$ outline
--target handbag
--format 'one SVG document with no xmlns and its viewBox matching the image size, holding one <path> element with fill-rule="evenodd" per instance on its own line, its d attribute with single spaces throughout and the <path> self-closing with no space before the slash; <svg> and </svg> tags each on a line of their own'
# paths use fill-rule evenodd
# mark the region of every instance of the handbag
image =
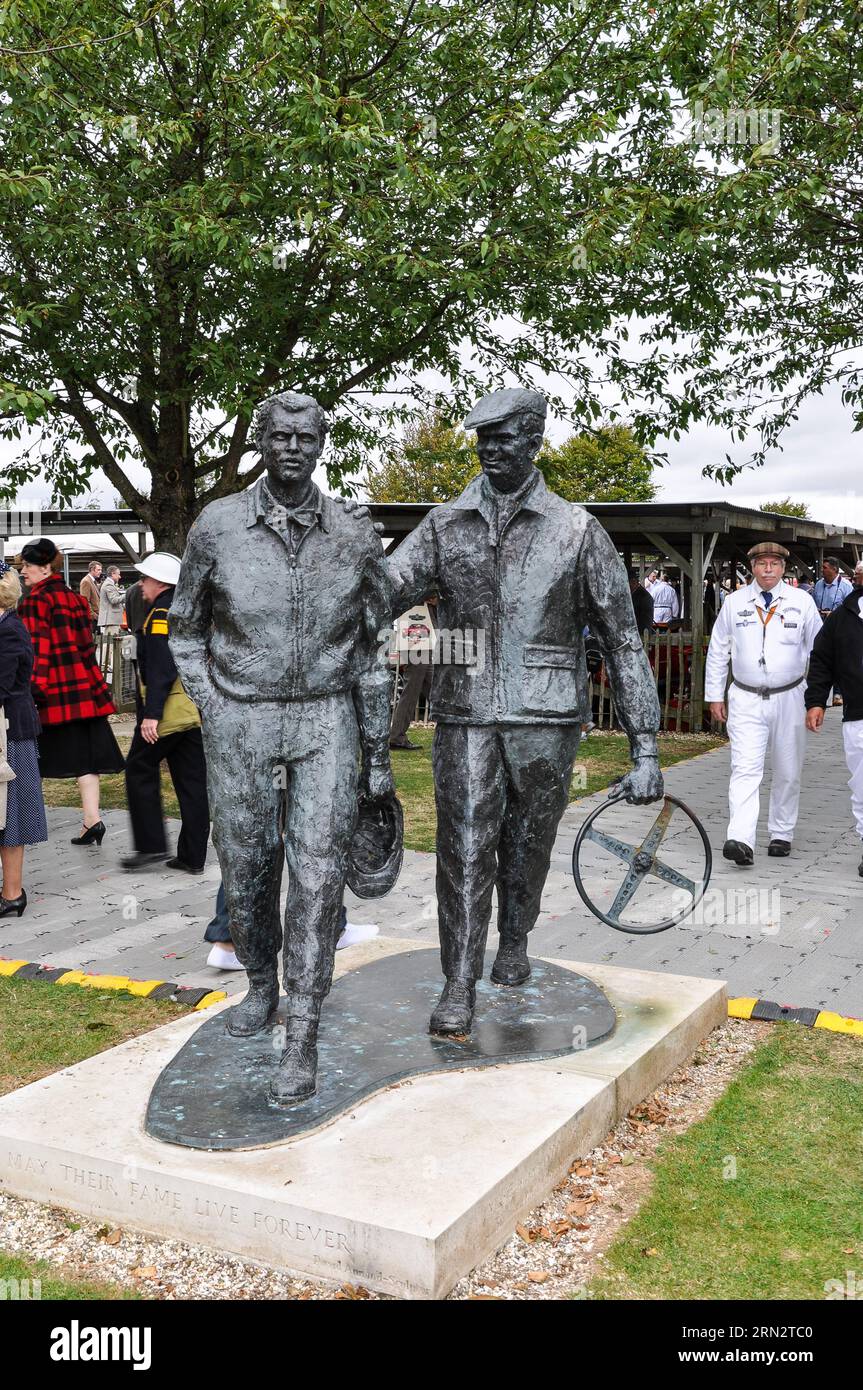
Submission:
<svg viewBox="0 0 863 1390">
<path fill-rule="evenodd" d="M 15 779 L 16 775 L 7 760 L 7 737 L 8 721 L 5 716 L 5 709 L 0 703 L 0 783 L 4 784 Z"/>
<path fill-rule="evenodd" d="M 157 734 L 159 738 L 201 726 L 201 718 L 196 705 L 185 691 L 179 676 L 173 682 L 166 699 L 162 715 L 157 725 Z M 142 700 L 146 701 L 146 686 L 139 682 Z"/>
<path fill-rule="evenodd" d="M 184 690 L 180 677 L 177 675 L 168 693 L 161 717 L 157 724 L 157 734 L 159 738 L 201 726 L 201 718 L 196 705 Z M 144 622 L 142 631 L 146 632 L 153 616 L 152 608 Z M 146 701 L 146 687 L 138 677 L 142 700 Z"/>
</svg>

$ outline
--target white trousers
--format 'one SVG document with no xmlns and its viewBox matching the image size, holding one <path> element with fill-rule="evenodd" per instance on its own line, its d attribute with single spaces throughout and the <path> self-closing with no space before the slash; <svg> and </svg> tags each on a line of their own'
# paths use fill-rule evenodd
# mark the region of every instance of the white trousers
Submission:
<svg viewBox="0 0 863 1390">
<path fill-rule="evenodd" d="M 729 788 L 729 820 L 727 838 L 755 847 L 760 805 L 760 788 L 768 755 L 771 763 L 772 781 L 768 818 L 768 837 L 791 842 L 798 817 L 802 768 L 806 745 L 804 687 L 802 683 L 793 689 L 764 699 L 735 685 L 729 688 L 727 728 L 731 752 L 731 776 Z"/>
<path fill-rule="evenodd" d="M 857 833 L 863 838 L 863 720 L 844 721 L 842 728 L 846 760 L 850 776 L 848 784 L 851 792 L 851 805 L 856 824 Z"/>
</svg>

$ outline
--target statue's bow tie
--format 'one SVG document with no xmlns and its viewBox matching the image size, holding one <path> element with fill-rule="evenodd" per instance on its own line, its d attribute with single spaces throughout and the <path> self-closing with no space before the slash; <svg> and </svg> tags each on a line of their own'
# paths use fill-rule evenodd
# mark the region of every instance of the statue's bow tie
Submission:
<svg viewBox="0 0 863 1390">
<path fill-rule="evenodd" d="M 283 506 L 274 506 L 270 512 L 270 520 L 278 522 L 294 521 L 303 526 L 310 526 L 314 524 L 318 516 L 314 509 L 290 509 Z"/>
</svg>

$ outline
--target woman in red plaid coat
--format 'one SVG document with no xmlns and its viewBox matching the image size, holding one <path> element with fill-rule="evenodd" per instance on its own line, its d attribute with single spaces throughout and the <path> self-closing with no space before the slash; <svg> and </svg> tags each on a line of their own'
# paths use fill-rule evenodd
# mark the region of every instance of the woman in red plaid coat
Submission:
<svg viewBox="0 0 863 1390">
<path fill-rule="evenodd" d="M 22 547 L 22 577 L 28 591 L 17 609 L 31 636 L 34 653 L 32 688 L 42 727 L 38 745 L 41 777 L 77 778 L 83 809 L 83 830 L 72 844 L 100 844 L 105 832 L 99 809 L 99 774 L 123 771 L 124 759 L 108 721 L 108 714 L 117 713 L 94 653 L 88 600 L 72 592 L 56 571 L 62 559 L 52 540 L 43 538 Z"/>
</svg>

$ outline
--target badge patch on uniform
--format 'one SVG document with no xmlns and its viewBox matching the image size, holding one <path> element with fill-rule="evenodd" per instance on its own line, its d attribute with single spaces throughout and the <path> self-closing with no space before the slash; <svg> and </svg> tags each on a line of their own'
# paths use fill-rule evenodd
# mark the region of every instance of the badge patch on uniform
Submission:
<svg viewBox="0 0 863 1390">
<path fill-rule="evenodd" d="M 795 629 L 799 626 L 797 622 L 790 622 L 782 618 L 783 626 L 787 629 Z"/>
<path fill-rule="evenodd" d="M 740 610 L 739 617 L 743 618 L 750 617 L 754 616 L 754 610 L 748 610 L 744 609 Z"/>
</svg>

